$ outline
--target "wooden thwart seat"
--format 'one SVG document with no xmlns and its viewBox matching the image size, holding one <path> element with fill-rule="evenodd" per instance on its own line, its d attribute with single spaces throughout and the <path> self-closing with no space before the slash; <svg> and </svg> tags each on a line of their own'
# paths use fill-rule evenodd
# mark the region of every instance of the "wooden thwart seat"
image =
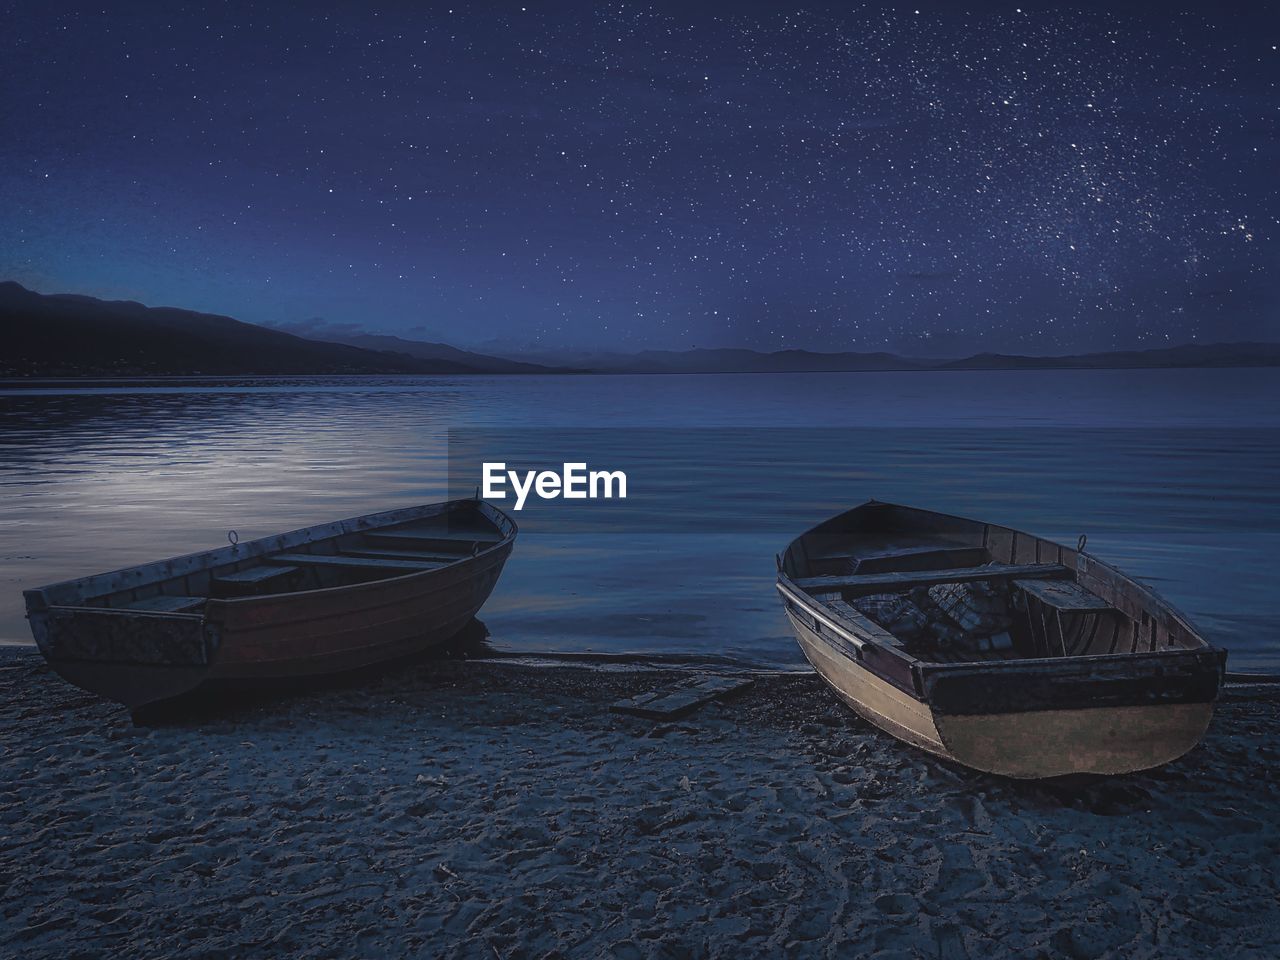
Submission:
<svg viewBox="0 0 1280 960">
<path fill-rule="evenodd" d="M 1114 609 L 1111 605 L 1071 580 L 1054 580 L 1014 579 L 1013 585 L 1048 606 L 1060 612 L 1073 613 L 1100 612 Z"/>
<path fill-rule="evenodd" d="M 421 562 L 451 563 L 467 558 L 466 554 L 402 550 L 357 547 L 340 551 L 343 556 L 358 557 L 374 559 L 397 559 Z"/>
<path fill-rule="evenodd" d="M 1070 573 L 1067 567 L 1057 564 L 1028 564 L 1012 565 L 991 564 L 982 566 L 895 573 L 797 578 L 793 583 L 807 591 L 864 590 L 869 593 L 903 591 L 920 586 L 931 586 L 936 584 L 1018 578 L 1063 577 Z"/>
<path fill-rule="evenodd" d="M 1059 650 L 1063 656 L 1069 656 L 1076 652 L 1076 646 L 1087 646 L 1091 637 L 1085 634 L 1079 620 L 1070 617 L 1064 622 L 1063 615 L 1096 614 L 1114 610 L 1112 606 L 1072 580 L 1049 581 L 1016 579 L 1012 583 L 1026 595 L 1029 624 L 1033 642 L 1044 656 L 1056 656 Z M 1072 643 L 1068 643 L 1069 626 L 1075 624 L 1078 635 Z"/>
<path fill-rule="evenodd" d="M 248 586 L 258 586 L 298 571 L 296 567 L 282 566 L 259 566 L 224 574 L 215 575 L 212 579 L 215 583 Z"/>
<path fill-rule="evenodd" d="M 901 573 L 923 570 L 942 569 L 948 566 L 963 567 L 978 565 L 987 559 L 985 550 L 981 547 L 941 548 L 934 546 L 905 548 L 858 555 L 855 569 L 858 575 L 876 574 L 896 572 Z"/>
<path fill-rule="evenodd" d="M 470 530 L 454 528 L 415 528 L 406 529 L 378 530 L 368 531 L 365 535 L 369 540 L 383 541 L 406 540 L 437 541 L 490 544 L 500 542 L 504 538 L 494 530 Z"/>
<path fill-rule="evenodd" d="M 326 555 L 292 554 L 279 554 L 265 558 L 268 563 L 281 563 L 301 566 L 306 565 L 369 569 L 396 570 L 407 572 L 439 569 L 441 563 L 404 560 L 392 560 Z"/>
</svg>

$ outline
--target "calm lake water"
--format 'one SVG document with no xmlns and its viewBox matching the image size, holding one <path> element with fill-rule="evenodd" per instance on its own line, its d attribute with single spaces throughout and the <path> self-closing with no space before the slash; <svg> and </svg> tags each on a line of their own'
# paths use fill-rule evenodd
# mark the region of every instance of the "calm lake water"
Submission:
<svg viewBox="0 0 1280 960">
<path fill-rule="evenodd" d="M 1180 370 L 736 375 L 211 381 L 0 388 L 0 642 L 30 643 L 20 600 L 23 588 L 220 545 L 231 527 L 244 539 L 347 516 L 468 493 L 480 482 L 476 458 L 504 460 L 523 469 L 573 459 L 628 472 L 628 500 L 531 503 L 517 518 L 523 530 L 514 555 L 482 616 L 497 646 L 519 650 L 685 653 L 785 665 L 800 659 L 772 587 L 775 553 L 811 524 L 871 497 L 988 519 L 1072 543 L 1087 532 L 1090 551 L 1149 581 L 1231 651 L 1232 668 L 1280 672 L 1280 595 L 1271 561 L 1280 546 L 1280 380 L 1272 370 Z"/>
</svg>

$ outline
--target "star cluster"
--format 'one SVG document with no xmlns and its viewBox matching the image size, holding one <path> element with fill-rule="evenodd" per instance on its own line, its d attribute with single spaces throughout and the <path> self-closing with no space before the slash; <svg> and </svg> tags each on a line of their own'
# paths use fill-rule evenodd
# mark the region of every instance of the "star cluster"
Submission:
<svg viewBox="0 0 1280 960">
<path fill-rule="evenodd" d="M 489 349 L 750 347 L 896 350 L 923 355 L 999 350 L 1042 353 L 1279 336 L 1280 29 L 1266 10 L 980 5 L 888 6 L 611 3 L 549 6 L 524 2 L 477 5 L 347 4 L 19 8 L 0 44 L 0 273 L 37 287 L 170 303 L 274 324 L 312 318 Z"/>
</svg>

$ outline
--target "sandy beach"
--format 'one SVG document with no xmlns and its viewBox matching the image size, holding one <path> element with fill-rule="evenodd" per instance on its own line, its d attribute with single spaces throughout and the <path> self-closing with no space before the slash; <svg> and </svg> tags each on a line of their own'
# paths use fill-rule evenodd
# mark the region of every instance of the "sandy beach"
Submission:
<svg viewBox="0 0 1280 960">
<path fill-rule="evenodd" d="M 673 671 L 530 666 L 497 660 L 425 662 L 357 686 L 247 703 L 164 726 L 134 727 L 123 710 L 62 683 L 34 653 L 11 651 L 0 660 L 0 878 L 4 878 L 0 954 L 27 957 L 155 956 L 722 957 L 1263 957 L 1280 955 L 1280 904 L 1277 899 L 1280 690 L 1246 686 L 1227 692 L 1205 744 L 1181 760 L 1153 773 L 1082 783 L 1027 784 L 1001 780 L 945 765 L 896 742 L 843 709 L 813 675 L 769 675 L 733 698 L 671 725 L 609 713 L 609 703 L 680 679 Z"/>
</svg>

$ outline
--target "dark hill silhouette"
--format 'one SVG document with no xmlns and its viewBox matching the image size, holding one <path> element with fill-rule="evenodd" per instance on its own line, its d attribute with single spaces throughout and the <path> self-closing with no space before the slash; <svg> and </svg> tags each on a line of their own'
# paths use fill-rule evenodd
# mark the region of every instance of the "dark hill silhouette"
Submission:
<svg viewBox="0 0 1280 960">
<path fill-rule="evenodd" d="M 824 353 L 795 349 L 767 353 L 748 349 L 732 348 L 704 349 L 682 351 L 647 350 L 636 353 L 567 351 L 535 354 L 534 358 L 540 363 L 556 364 L 603 373 L 735 373 L 758 372 L 834 372 L 888 370 L 920 370 L 930 368 L 936 361 L 911 359 L 884 352 L 842 352 Z"/>
<path fill-rule="evenodd" d="M 1221 344 L 1196 344 L 1142 351 L 1117 351 L 1064 356 L 1025 356 L 984 353 L 957 360 L 909 358 L 889 353 L 866 353 L 852 352 L 822 353 L 799 350 L 789 350 L 767 353 L 744 349 L 697 349 L 685 351 L 645 351 L 633 354 L 602 352 L 540 352 L 531 356 L 540 363 L 561 364 L 598 373 L 709 373 L 886 371 L 1033 370 L 1068 369 L 1130 369 L 1280 366 L 1280 343 L 1225 343 Z"/>
<path fill-rule="evenodd" d="M 316 333 L 314 337 L 330 342 L 341 343 L 370 350 L 394 352 L 425 360 L 458 363 L 475 369 L 493 373 L 533 374 L 575 372 L 572 368 L 559 368 L 518 360 L 470 352 L 443 343 L 409 340 L 395 336 L 364 333 L 348 334 L 332 334 Z"/>
<path fill-rule="evenodd" d="M 0 323 L 5 334 L 0 356 L 0 377 L 324 375 L 347 374 L 508 374 L 584 372 L 603 373 L 704 373 L 1116 369 L 1280 366 L 1280 343 L 1194 344 L 1160 349 L 1041 357 L 984 353 L 957 360 L 905 358 L 891 353 L 784 351 L 767 353 L 746 349 L 651 350 L 637 353 L 560 351 L 498 358 L 445 345 L 302 323 L 310 337 L 214 315 L 167 307 L 148 307 L 132 301 L 106 301 L 76 294 L 42 295 L 11 281 L 0 283 Z"/>
<path fill-rule="evenodd" d="M 1266 367 L 1280 365 L 1280 344 L 1251 342 L 1192 344 L 1141 351 L 1124 351 L 1041 357 L 985 353 L 940 364 L 936 369 L 953 370 L 975 369 L 988 370 L 1013 369 L 1134 369 L 1200 367 Z"/>
<path fill-rule="evenodd" d="M 446 358 L 426 359 L 398 353 L 312 340 L 222 316 L 166 307 L 148 307 L 132 301 L 106 301 L 80 295 L 41 295 L 12 281 L 0 283 L 0 326 L 5 332 L 0 356 L 0 377 L 247 375 L 424 374 L 469 374 L 504 372 L 511 361 L 496 361 L 497 370 Z"/>
</svg>

